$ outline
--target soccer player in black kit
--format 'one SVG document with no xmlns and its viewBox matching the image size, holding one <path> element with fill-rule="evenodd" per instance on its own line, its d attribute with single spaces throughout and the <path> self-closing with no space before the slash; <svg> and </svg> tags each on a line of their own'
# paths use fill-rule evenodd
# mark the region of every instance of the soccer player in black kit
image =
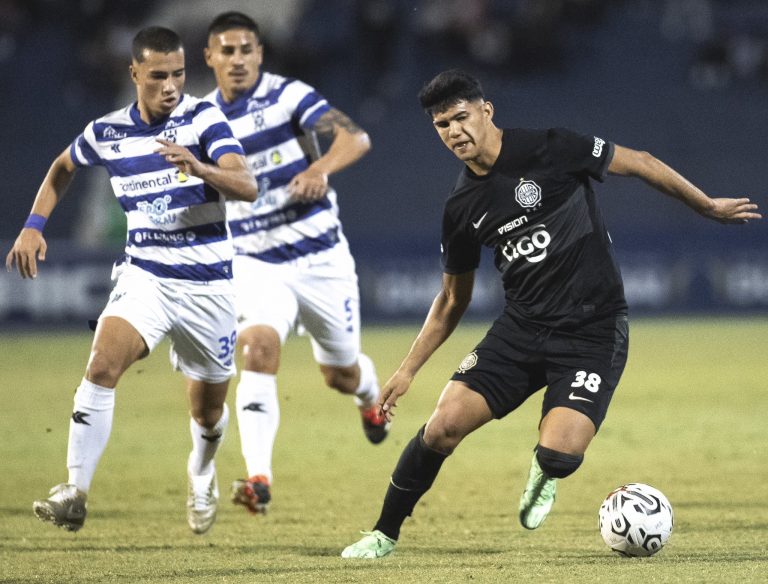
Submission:
<svg viewBox="0 0 768 584">
<path fill-rule="evenodd" d="M 379 558 L 393 552 L 402 524 L 422 495 L 430 488 L 442 464 L 464 437 L 493 419 L 503 418 L 545 385 L 539 432 L 527 484 L 518 506 L 520 522 L 527 530 L 539 527 L 554 504 L 557 479 L 569 476 L 580 466 L 587 447 L 600 426 L 626 363 L 628 344 L 627 306 L 620 274 L 591 184 L 610 174 L 638 177 L 662 193 L 678 199 L 700 214 L 720 222 L 739 224 L 762 218 L 748 198 L 711 198 L 675 171 L 648 153 L 622 147 L 594 136 L 583 136 L 564 129 L 537 130 L 499 129 L 493 122 L 494 106 L 485 99 L 479 81 L 464 72 L 453 70 L 440 73 L 420 91 L 419 98 L 445 145 L 466 165 L 444 208 L 442 233 L 443 282 L 422 328 L 405 359 L 381 391 L 382 413 L 389 418 L 399 397 L 406 393 L 417 371 L 454 330 L 469 303 L 482 246 L 492 248 L 505 292 L 506 306 L 479 344 L 465 357 L 440 396 L 434 413 L 405 448 L 392 475 L 375 529 L 341 552 L 343 558 Z"/>
</svg>

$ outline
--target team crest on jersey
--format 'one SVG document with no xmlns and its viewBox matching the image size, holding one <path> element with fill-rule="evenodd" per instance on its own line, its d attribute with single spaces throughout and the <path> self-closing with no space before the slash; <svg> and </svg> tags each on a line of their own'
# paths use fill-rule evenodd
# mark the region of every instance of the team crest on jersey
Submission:
<svg viewBox="0 0 768 584">
<path fill-rule="evenodd" d="M 162 134 L 162 138 L 170 142 L 177 143 L 177 130 L 174 126 L 174 128 L 166 128 Z"/>
<path fill-rule="evenodd" d="M 532 208 L 541 202 L 541 188 L 534 181 L 521 178 L 519 183 L 515 190 L 515 199 L 519 205 L 525 208 Z"/>
<path fill-rule="evenodd" d="M 468 370 L 472 368 L 477 364 L 478 360 L 478 355 L 474 351 L 465 356 L 459 365 L 458 369 L 458 373 L 464 373 Z"/>
<path fill-rule="evenodd" d="M 257 130 L 262 130 L 266 127 L 264 119 L 264 108 L 268 106 L 269 102 L 266 100 L 261 100 L 254 98 L 250 98 L 247 103 L 247 112 L 251 114 L 255 126 Z"/>
</svg>

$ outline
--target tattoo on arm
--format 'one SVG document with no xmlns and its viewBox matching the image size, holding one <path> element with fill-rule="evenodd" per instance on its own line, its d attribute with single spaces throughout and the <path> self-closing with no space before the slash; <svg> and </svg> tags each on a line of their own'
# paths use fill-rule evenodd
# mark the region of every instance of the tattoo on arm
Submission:
<svg viewBox="0 0 768 584">
<path fill-rule="evenodd" d="M 352 121 L 349 117 L 339 110 L 333 108 L 320 117 L 316 123 L 314 129 L 319 135 L 325 138 L 331 138 L 335 135 L 337 126 L 344 129 L 350 133 L 355 134 L 363 132 L 362 128 Z"/>
</svg>

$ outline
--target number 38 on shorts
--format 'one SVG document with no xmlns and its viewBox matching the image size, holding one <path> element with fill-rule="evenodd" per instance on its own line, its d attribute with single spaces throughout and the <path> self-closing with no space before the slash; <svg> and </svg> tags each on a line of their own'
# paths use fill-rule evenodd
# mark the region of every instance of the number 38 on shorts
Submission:
<svg viewBox="0 0 768 584">
<path fill-rule="evenodd" d="M 591 373 L 584 370 L 580 370 L 576 372 L 574 380 L 571 384 L 571 388 L 578 388 L 583 387 L 591 393 L 595 393 L 597 392 L 602 381 L 601 377 L 596 373 Z"/>
</svg>

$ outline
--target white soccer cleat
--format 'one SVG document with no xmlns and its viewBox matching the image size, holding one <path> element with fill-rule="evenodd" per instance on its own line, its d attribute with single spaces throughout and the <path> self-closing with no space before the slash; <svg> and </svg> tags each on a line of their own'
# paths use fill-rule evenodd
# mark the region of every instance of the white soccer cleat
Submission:
<svg viewBox="0 0 768 584">
<path fill-rule="evenodd" d="M 77 489 L 75 485 L 62 483 L 52 488 L 47 499 L 33 501 L 33 510 L 38 519 L 44 522 L 48 522 L 72 532 L 78 531 L 84 525 L 87 509 L 87 494 Z"/>
<path fill-rule="evenodd" d="M 215 522 L 219 497 L 218 485 L 215 470 L 209 475 L 188 475 L 189 479 L 188 484 L 187 517 L 189 526 L 194 533 L 202 534 L 208 531 Z"/>
</svg>

